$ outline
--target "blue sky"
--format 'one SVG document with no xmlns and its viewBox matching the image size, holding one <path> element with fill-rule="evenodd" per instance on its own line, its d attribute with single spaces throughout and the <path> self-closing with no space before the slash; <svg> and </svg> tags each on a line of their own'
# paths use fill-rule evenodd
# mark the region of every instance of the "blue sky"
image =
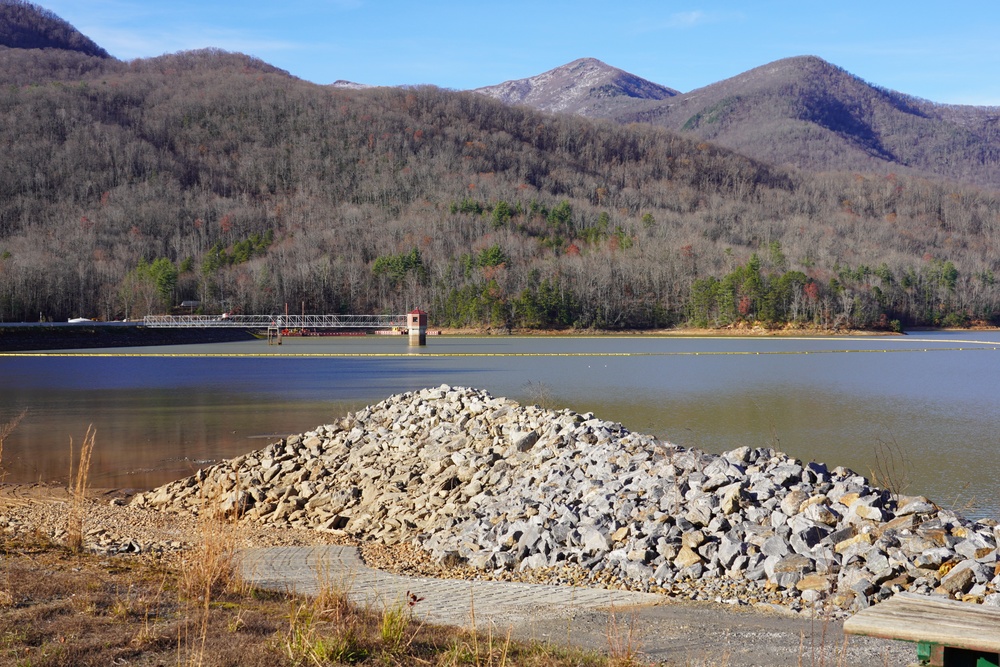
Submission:
<svg viewBox="0 0 1000 667">
<path fill-rule="evenodd" d="M 505 0 L 484 4 L 471 0 L 431 0 L 409 2 L 380 0 L 33 0 L 74 25 L 116 57 L 127 60 L 204 47 L 215 47 L 254 55 L 301 78 L 326 85 L 340 78 L 373 85 L 429 84 L 464 90 L 530 76 L 582 57 L 593 57 L 647 79 L 686 92 L 781 58 L 810 54 L 823 58 L 874 84 L 942 103 L 1000 105 L 1000 3 L 994 0 L 943 2 L 880 0 L 827 2 L 760 0 L 702 2 L 607 0 Z"/>
</svg>

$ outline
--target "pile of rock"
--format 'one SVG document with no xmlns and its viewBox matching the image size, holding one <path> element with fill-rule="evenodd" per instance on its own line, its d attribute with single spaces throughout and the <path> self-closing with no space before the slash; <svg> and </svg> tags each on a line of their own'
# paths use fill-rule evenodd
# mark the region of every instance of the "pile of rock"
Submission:
<svg viewBox="0 0 1000 667">
<path fill-rule="evenodd" d="M 252 521 L 338 531 L 391 544 L 411 540 L 443 562 L 465 563 L 484 572 L 564 567 L 584 572 L 595 582 L 653 591 L 691 590 L 691 582 L 724 582 L 737 598 L 770 591 L 795 606 L 823 601 L 834 609 L 859 609 L 902 589 L 1000 605 L 1000 570 L 997 547 L 1000 531 L 993 521 L 972 522 L 921 497 L 898 496 L 847 469 L 801 462 L 770 449 L 740 448 L 718 456 L 678 447 L 585 414 L 527 406 L 477 390 L 444 386 L 395 396 L 332 424 L 295 436 L 134 498 L 133 505 L 180 512 L 223 511 Z M 713 598 L 718 586 L 706 585 L 691 597 Z"/>
</svg>

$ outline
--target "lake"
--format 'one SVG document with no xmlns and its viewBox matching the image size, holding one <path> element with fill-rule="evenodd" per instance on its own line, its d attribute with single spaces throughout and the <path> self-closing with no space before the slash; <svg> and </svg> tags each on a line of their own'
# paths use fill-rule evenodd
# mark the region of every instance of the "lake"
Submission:
<svg viewBox="0 0 1000 667">
<path fill-rule="evenodd" d="M 479 387 L 523 402 L 587 412 L 678 444 L 719 452 L 740 446 L 773 447 L 802 459 L 847 466 L 867 476 L 877 471 L 905 492 L 924 495 L 975 517 L 1000 516 L 1000 481 L 995 460 L 1000 447 L 1000 332 L 916 333 L 898 337 L 694 337 L 614 336 L 584 337 L 429 337 L 426 348 L 409 348 L 404 336 L 286 338 L 280 348 L 260 341 L 207 345 L 0 355 L 0 425 L 25 409 L 28 414 L 4 443 L 2 464 L 9 482 L 65 480 L 71 440 L 78 447 L 91 423 L 98 433 L 91 478 L 93 486 L 147 488 L 186 475 L 204 464 L 259 448 L 284 435 L 306 431 L 399 392 L 446 384 Z"/>
</svg>

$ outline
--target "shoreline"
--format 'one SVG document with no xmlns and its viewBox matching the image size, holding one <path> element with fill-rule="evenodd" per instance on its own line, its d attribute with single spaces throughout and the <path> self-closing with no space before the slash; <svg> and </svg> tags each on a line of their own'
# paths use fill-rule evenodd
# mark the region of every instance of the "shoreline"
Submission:
<svg viewBox="0 0 1000 667">
<path fill-rule="evenodd" d="M 849 656 L 854 664 L 903 664 L 913 649 L 900 642 L 853 637 L 848 644 L 840 621 L 792 613 L 775 606 L 737 606 L 708 601 L 667 599 L 654 605 L 595 611 L 569 611 L 566 617 L 540 619 L 508 628 L 514 638 L 607 653 L 609 623 L 619 623 L 633 645 L 637 664 L 699 660 L 694 664 L 752 667 L 763 663 L 784 667 L 801 666 L 804 651 L 829 657 L 829 665 Z M 168 572 L 189 573 L 192 557 L 201 559 L 216 542 L 207 542 L 206 527 L 217 524 L 194 517 L 132 507 L 106 491 L 91 489 L 83 512 L 85 552 L 71 559 L 62 543 L 70 497 L 63 485 L 14 485 L 0 484 L 0 500 L 4 517 L 0 531 L 7 543 L 6 567 L 29 571 L 31 576 L 45 580 L 65 575 L 66 568 L 72 567 L 80 588 L 63 587 L 58 594 L 86 595 L 90 582 L 80 580 L 81 572 L 130 573 L 152 568 L 162 580 Z M 247 548 L 280 546 L 314 548 L 321 545 L 352 545 L 352 541 L 329 533 L 268 525 L 246 526 L 220 523 L 217 530 Z M 365 565 L 391 573 L 391 559 L 407 555 L 392 549 L 380 558 L 369 550 Z M 6 497 L 12 485 L 38 497 Z M 0 614 L 15 614 L 20 607 L 0 607 Z M 412 590 L 427 594 L 418 577 Z M 162 618 L 154 613 L 154 626 L 163 629 Z M 24 607 L 40 604 L 36 594 Z M 137 594 L 130 583 L 128 600 Z M 155 652 L 155 648 L 142 645 L 139 650 Z M 46 487 L 56 495 L 45 497 Z"/>
<path fill-rule="evenodd" d="M 616 330 L 594 329 L 581 330 L 537 329 L 527 329 L 495 330 L 489 327 L 472 328 L 439 328 L 440 336 L 497 337 L 602 337 L 608 338 L 621 337 L 708 338 L 726 338 L 803 337 L 816 338 L 866 336 L 876 337 L 885 336 L 902 336 L 907 334 L 886 331 L 870 330 L 783 329 L 747 328 L 726 328 L 718 329 L 687 327 L 662 329 L 634 330 Z M 947 329 L 927 329 L 927 331 L 951 331 Z"/>
<path fill-rule="evenodd" d="M 93 322 L 85 324 L 47 323 L 0 323 L 0 354 L 11 352 L 42 352 L 54 350 L 157 346 L 247 341 L 256 339 L 248 330 L 238 329 L 148 329 L 140 323 L 107 323 Z M 675 328 L 610 330 L 606 329 L 510 329 L 485 326 L 460 328 L 434 327 L 435 337 L 492 337 L 537 338 L 556 337 L 579 338 L 634 338 L 638 337 L 661 338 L 813 338 L 898 337 L 921 332 L 960 332 L 999 331 L 998 327 L 943 328 L 921 327 L 900 332 L 859 329 L 826 329 L 806 327 L 767 328 L 759 326 L 712 328 L 680 327 Z"/>
<path fill-rule="evenodd" d="M 910 540 L 935 540 L 938 532 L 965 539 L 977 532 L 993 541 L 1000 533 L 965 524 L 923 498 L 887 495 L 850 471 L 794 462 L 778 452 L 746 449 L 708 458 L 696 450 L 662 450 L 639 434 L 616 434 L 617 425 L 587 414 L 551 413 L 566 423 L 558 435 L 530 420 L 550 414 L 486 395 L 470 394 L 463 409 L 443 387 L 394 397 L 316 432 L 302 433 L 158 489 L 90 489 L 85 536 L 95 553 L 145 555 L 182 560 L 198 542 L 182 535 L 197 528 L 197 517 L 210 501 L 224 512 L 238 508 L 251 545 L 342 543 L 360 547 L 365 565 L 385 571 L 424 577 L 617 588 L 657 580 L 645 588 L 666 598 L 657 606 L 635 616 L 659 638 L 680 623 L 687 628 L 678 639 L 706 646 L 704 626 L 720 637 L 740 619 L 750 619 L 744 638 L 760 651 L 791 647 L 788 665 L 794 664 L 794 643 L 805 622 L 817 617 L 839 634 L 841 617 L 865 603 L 851 604 L 861 582 L 896 575 L 880 584 L 887 592 L 947 583 L 950 594 L 981 598 L 994 589 L 944 581 L 955 570 L 979 574 L 952 554 L 948 571 L 914 563 L 925 582 L 903 580 L 910 567 L 887 573 L 880 558 Z M 516 464 L 539 476 L 534 466 L 566 448 L 567 460 L 583 461 L 574 448 L 602 444 L 614 456 L 593 459 L 600 470 L 586 472 L 587 479 L 606 480 L 604 459 L 630 473 L 622 482 L 634 491 L 633 475 L 657 473 L 661 464 L 674 471 L 672 483 L 660 489 L 646 488 L 636 498 L 664 494 L 641 512 L 642 525 L 611 512 L 606 534 L 597 535 L 582 515 L 575 528 L 581 543 L 551 544 L 552 551 L 605 553 L 605 559 L 562 568 L 558 557 L 541 563 L 539 544 L 525 536 L 548 531 L 532 517 L 549 518 L 551 502 L 576 507 L 570 499 L 538 497 L 523 506 L 493 507 L 472 489 L 498 483 L 475 475 L 495 463 L 497 475 Z M 494 573 L 473 564 L 480 553 L 462 552 L 438 520 L 402 509 L 384 517 L 375 511 L 383 502 L 351 508 L 333 506 L 366 498 L 338 488 L 325 470 L 340 470 L 353 459 L 358 471 L 400 467 L 411 472 L 392 483 L 407 485 L 407 496 L 441 498 L 440 511 L 468 500 L 478 522 L 451 537 L 474 545 L 499 563 L 508 542 L 474 538 L 477 525 L 489 530 L 495 518 L 507 523 L 501 533 L 531 552 L 532 567 Z M 414 477 L 404 446 L 389 448 L 405 457 L 371 466 L 358 457 L 375 455 L 384 418 L 396 423 L 404 413 L 416 427 L 424 414 L 450 415 L 461 431 L 497 435 L 486 456 L 461 438 L 440 451 L 423 446 L 425 474 Z M 61 522 L 70 494 L 64 484 L 0 484 L 5 530 L 45 536 Z M 866 567 L 833 587 L 837 572 L 802 546 L 816 538 L 832 559 L 836 553 Z M 386 528 L 393 521 L 442 538 L 419 548 Z M 600 634 L 602 617 L 580 616 L 578 644 L 592 643 Z M 772 508 L 789 528 L 785 535 L 762 513 L 769 488 Z M 629 570 L 610 570 L 614 555 L 618 565 L 639 569 L 634 582 Z M 742 563 L 766 555 L 773 561 L 771 574 L 766 563 Z M 238 474 L 240 488 L 224 486 L 230 474 Z M 685 486 L 690 506 L 674 504 Z M 554 637 L 562 623 L 537 628 Z M 758 524 L 769 531 L 731 532 Z M 544 493 L 574 486 L 569 478 Z M 653 567 L 654 550 L 664 559 L 655 573 Z M 310 472 L 297 482 L 290 477 L 295 470 Z M 759 664 L 725 659 L 724 665 Z M 518 486 L 511 498 L 529 496 Z M 762 567 L 766 580 L 749 572 Z M 390 487 L 373 480 L 372 490 Z M 58 531 L 48 538 L 58 544 Z"/>
</svg>

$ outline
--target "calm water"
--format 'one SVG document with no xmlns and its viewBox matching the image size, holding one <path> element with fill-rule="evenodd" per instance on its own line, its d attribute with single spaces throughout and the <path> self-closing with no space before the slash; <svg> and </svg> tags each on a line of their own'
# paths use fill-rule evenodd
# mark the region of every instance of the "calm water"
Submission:
<svg viewBox="0 0 1000 667">
<path fill-rule="evenodd" d="M 286 339 L 280 348 L 263 342 L 110 350 L 39 356 L 0 355 L 0 424 L 26 408 L 29 413 L 4 444 L 3 463 L 9 481 L 48 481 L 66 478 L 70 441 L 80 444 L 89 423 L 98 431 L 92 478 L 96 486 L 147 487 L 177 478 L 206 463 L 261 447 L 279 436 L 305 431 L 397 392 L 444 384 L 480 387 L 522 401 L 586 411 L 677 443 L 718 452 L 743 445 L 776 447 L 799 458 L 847 466 L 868 475 L 881 458 L 908 492 L 923 494 L 975 516 L 1000 516 L 1000 477 L 996 463 L 1000 442 L 1000 332 L 969 332 L 851 339 L 593 337 L 589 338 L 430 338 L 426 348 L 408 348 L 405 337 Z"/>
</svg>

